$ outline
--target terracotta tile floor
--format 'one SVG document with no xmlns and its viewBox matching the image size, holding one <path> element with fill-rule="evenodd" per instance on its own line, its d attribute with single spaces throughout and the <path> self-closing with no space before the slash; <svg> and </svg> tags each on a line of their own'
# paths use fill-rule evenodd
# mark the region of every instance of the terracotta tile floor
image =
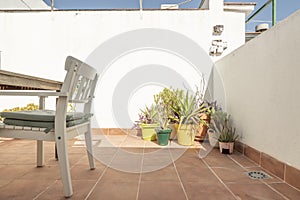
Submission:
<svg viewBox="0 0 300 200">
<path fill-rule="evenodd" d="M 139 136 L 114 135 L 110 136 L 94 135 L 94 149 L 97 166 L 96 170 L 89 170 L 83 141 L 78 138 L 69 142 L 69 155 L 74 193 L 71 199 L 88 199 L 92 200 L 105 199 L 111 200 L 116 199 L 139 199 L 143 200 L 164 199 L 178 200 L 185 199 L 214 199 L 300 199 L 300 191 L 290 186 L 270 173 L 266 172 L 271 178 L 263 180 L 254 180 L 248 177 L 246 172 L 253 170 L 263 171 L 261 167 L 237 152 L 231 155 L 220 154 L 217 149 L 210 149 L 206 143 L 197 143 L 192 147 L 186 148 L 174 142 L 165 147 L 160 147 L 154 142 L 143 141 Z M 45 142 L 45 166 L 41 168 L 35 168 L 36 146 L 36 141 L 14 140 L 0 140 L 0 199 L 36 199 L 40 200 L 49 199 L 53 200 L 64 199 L 58 166 L 58 162 L 54 159 L 54 143 Z"/>
</svg>

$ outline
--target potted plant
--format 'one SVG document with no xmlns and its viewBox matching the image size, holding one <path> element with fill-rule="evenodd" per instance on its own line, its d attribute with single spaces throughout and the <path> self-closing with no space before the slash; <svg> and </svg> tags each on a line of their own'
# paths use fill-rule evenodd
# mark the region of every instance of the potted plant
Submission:
<svg viewBox="0 0 300 200">
<path fill-rule="evenodd" d="M 199 125 L 200 119 L 200 115 L 202 107 L 199 107 L 196 100 L 196 96 L 188 93 L 190 92 L 188 91 L 184 92 L 181 92 L 177 94 L 178 101 L 176 105 L 172 107 L 174 111 L 178 117 L 179 125 L 177 134 L 178 142 L 178 143 L 182 145 L 193 145 L 196 132 L 197 129 Z"/>
<path fill-rule="evenodd" d="M 210 145 L 217 148 L 219 146 L 218 139 L 221 134 L 224 124 L 225 120 L 227 117 L 227 113 L 222 111 L 222 109 L 216 105 L 216 102 L 214 102 L 210 104 L 210 107 L 211 111 L 210 118 L 211 118 L 209 128 L 207 132 Z"/>
<path fill-rule="evenodd" d="M 142 131 L 142 137 L 144 140 L 151 141 L 156 140 L 156 135 L 155 128 L 157 128 L 159 126 L 156 119 L 157 113 L 155 107 L 155 105 L 151 105 L 151 107 L 150 108 L 146 106 L 141 112 L 139 115 L 139 119 L 138 124 L 140 127 Z"/>
<path fill-rule="evenodd" d="M 229 154 L 233 153 L 234 143 L 235 141 L 238 137 L 235 132 L 235 128 L 231 127 L 230 116 L 228 115 L 225 120 L 224 123 L 221 134 L 218 139 L 219 143 L 220 152 L 224 154 Z"/>
<path fill-rule="evenodd" d="M 165 104 L 160 95 L 155 95 L 154 97 L 156 113 L 157 113 L 157 117 L 156 117 L 159 124 L 159 125 L 160 126 L 155 129 L 156 130 L 158 143 L 159 145 L 166 146 L 168 143 L 170 136 L 170 132 L 171 134 L 172 130 L 169 126 L 169 120 L 170 122 L 169 114 L 170 116 L 170 111 L 167 104 Z"/>
<path fill-rule="evenodd" d="M 168 122 L 168 126 L 172 129 L 172 131 L 170 135 L 170 140 L 171 140 L 175 139 L 177 135 L 178 123 L 178 117 L 174 111 L 173 107 L 176 107 L 178 100 L 178 93 L 183 92 L 183 90 L 175 89 L 177 90 L 171 88 L 165 88 L 159 93 L 154 96 L 154 98 L 157 103 L 157 105 L 159 101 L 162 106 L 163 104 L 164 109 L 164 113 L 167 118 Z"/>
<path fill-rule="evenodd" d="M 208 131 L 211 118 L 211 114 L 212 108 L 210 105 L 210 103 L 206 101 L 202 101 L 200 104 L 201 109 L 200 118 L 200 123 L 196 133 L 195 140 L 196 141 L 204 141 L 205 137 L 206 139 L 207 131 Z"/>
<path fill-rule="evenodd" d="M 203 141 L 206 137 L 208 128 L 209 128 L 210 119 L 211 109 L 212 108 L 210 105 L 211 103 L 205 100 L 204 101 L 205 86 L 205 82 L 203 76 L 200 80 L 200 82 L 199 86 L 196 86 L 196 94 L 195 92 L 196 97 L 196 101 L 200 108 L 201 108 L 200 115 L 200 122 L 196 133 L 195 140 L 196 141 Z"/>
</svg>

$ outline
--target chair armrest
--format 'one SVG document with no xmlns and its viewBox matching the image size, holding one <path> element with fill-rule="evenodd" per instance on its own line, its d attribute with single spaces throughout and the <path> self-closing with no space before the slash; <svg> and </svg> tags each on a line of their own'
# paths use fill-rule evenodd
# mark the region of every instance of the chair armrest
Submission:
<svg viewBox="0 0 300 200">
<path fill-rule="evenodd" d="M 58 96 L 67 97 L 68 95 L 68 93 L 64 92 L 50 92 L 42 91 L 36 92 L 38 91 L 33 92 L 29 91 L 31 92 L 26 91 L 28 92 L 20 91 L 0 91 L 0 96 L 42 96 L 46 97 L 49 96 Z"/>
</svg>

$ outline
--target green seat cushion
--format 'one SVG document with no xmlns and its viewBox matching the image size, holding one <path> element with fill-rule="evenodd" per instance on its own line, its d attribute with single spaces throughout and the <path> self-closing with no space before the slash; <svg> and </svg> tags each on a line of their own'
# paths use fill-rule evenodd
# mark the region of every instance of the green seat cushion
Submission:
<svg viewBox="0 0 300 200">
<path fill-rule="evenodd" d="M 1 117 L 6 118 L 12 119 L 25 120 L 43 122 L 54 122 L 55 116 L 55 111 L 53 110 L 32 110 L 28 111 L 24 111 L 8 112 L 1 112 L 0 115 Z M 89 118 L 93 115 L 91 114 L 85 114 L 81 112 L 68 112 L 66 118 L 67 121 L 77 120 L 80 119 L 85 118 Z"/>
<path fill-rule="evenodd" d="M 42 128 L 46 128 L 45 132 L 49 132 L 50 130 L 54 128 L 55 120 L 55 111 L 51 110 L 33 110 L 31 111 L 26 111 L 6 112 L 2 112 L 1 111 L 0 116 L 4 118 L 4 124 L 16 126 L 35 127 Z M 92 115 L 93 114 L 86 114 L 78 112 L 68 112 L 66 118 L 66 126 L 69 127 L 73 126 L 89 121 L 89 120 Z"/>
<path fill-rule="evenodd" d="M 36 121 L 21 120 L 15 119 L 5 118 L 4 120 L 4 124 L 18 126 L 32 127 L 45 128 L 54 128 L 54 122 Z M 66 126 L 69 127 L 77 125 L 88 121 L 90 119 L 86 118 L 82 118 L 80 119 L 74 120 L 66 122 Z"/>
</svg>

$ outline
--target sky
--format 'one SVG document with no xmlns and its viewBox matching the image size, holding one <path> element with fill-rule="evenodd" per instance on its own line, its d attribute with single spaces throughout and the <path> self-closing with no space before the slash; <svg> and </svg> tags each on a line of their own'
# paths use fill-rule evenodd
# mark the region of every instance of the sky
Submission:
<svg viewBox="0 0 300 200">
<path fill-rule="evenodd" d="M 139 0 L 54 0 L 56 9 L 127 9 L 139 8 Z M 281 21 L 291 14 L 300 9 L 300 0 L 277 0 L 277 22 Z M 270 3 L 267 7 L 246 24 L 246 31 L 254 31 L 256 25 L 262 23 L 268 23 L 271 28 L 272 14 L 272 7 Z M 184 2 L 187 0 L 143 0 L 143 8 L 160 8 L 160 5 L 170 3 L 174 4 Z M 225 2 L 256 2 L 257 4 L 255 10 L 259 9 L 268 0 L 225 0 Z M 200 4 L 201 0 L 194 0 L 180 5 L 180 8 L 198 8 Z M 50 0 L 43 0 L 49 5 L 50 5 Z"/>
<path fill-rule="evenodd" d="M 300 9 L 300 0 L 277 0 L 277 22 L 279 22 L 298 10 Z M 257 24 L 264 23 L 268 23 L 271 28 L 272 24 L 271 26 L 272 16 L 272 3 L 271 3 L 266 7 L 258 14 L 251 20 L 246 24 L 246 31 L 254 31 Z M 267 0 L 226 0 L 229 2 L 256 2 L 256 6 L 254 12 L 267 2 Z"/>
</svg>

